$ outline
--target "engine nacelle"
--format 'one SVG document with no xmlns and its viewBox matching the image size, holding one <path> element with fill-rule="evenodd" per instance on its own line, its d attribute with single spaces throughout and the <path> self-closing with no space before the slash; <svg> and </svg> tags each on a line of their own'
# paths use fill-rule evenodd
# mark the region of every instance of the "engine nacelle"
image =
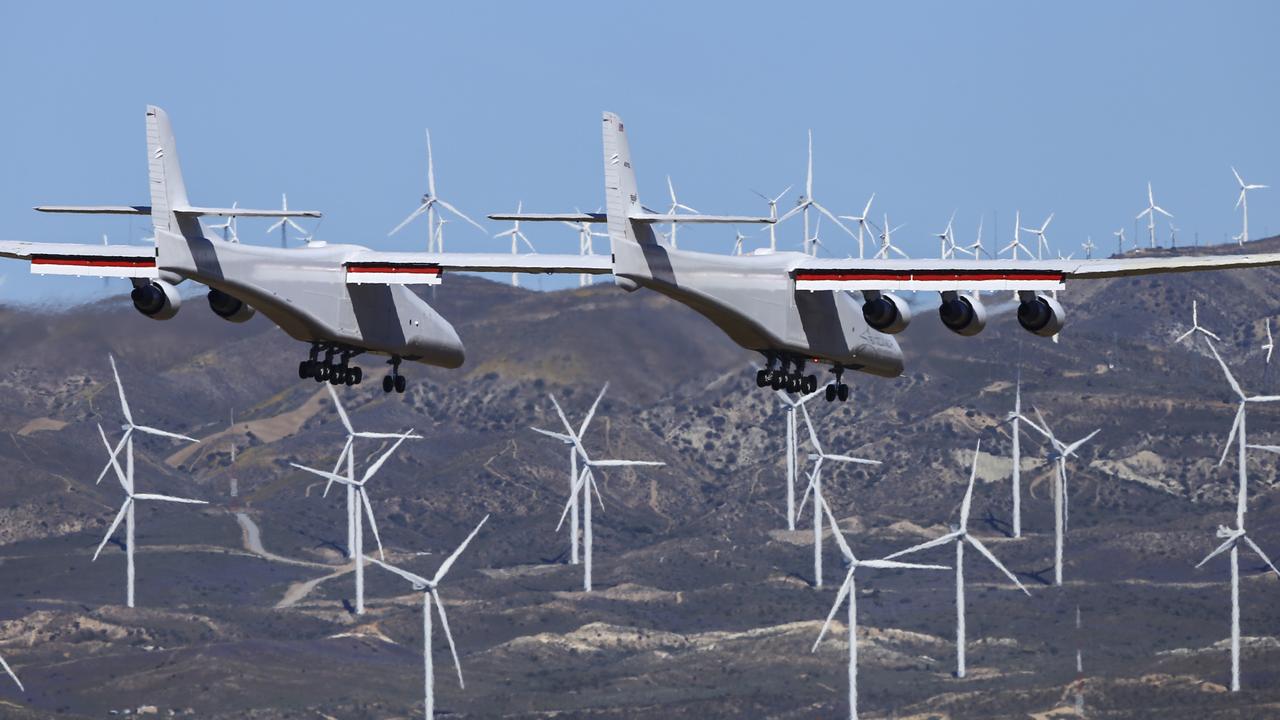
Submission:
<svg viewBox="0 0 1280 720">
<path fill-rule="evenodd" d="M 175 286 L 162 280 L 153 280 L 148 283 L 135 286 L 131 293 L 131 299 L 136 309 L 145 316 L 158 320 L 165 320 L 173 318 L 181 307 L 181 298 Z"/>
<path fill-rule="evenodd" d="M 207 296 L 209 306 L 214 313 L 225 320 L 238 323 L 246 322 L 254 316 L 256 311 L 249 305 L 229 294 L 216 289 L 211 289 Z"/>
<path fill-rule="evenodd" d="M 943 299 L 939 309 L 939 316 L 944 325 L 951 331 L 961 335 L 968 336 L 976 335 L 984 329 L 987 321 L 987 312 L 985 306 L 976 296 L 964 295 L 954 292 L 943 293 Z"/>
<path fill-rule="evenodd" d="M 1049 337 L 1056 335 L 1062 330 L 1065 322 L 1065 311 L 1055 298 L 1045 295 L 1036 295 L 1033 299 L 1021 301 L 1017 311 L 1017 318 L 1020 325 L 1028 331 L 1040 336 Z"/>
<path fill-rule="evenodd" d="M 912 318 L 911 309 L 904 299 L 890 293 L 867 293 L 865 302 L 862 307 L 864 318 L 869 326 L 878 331 L 891 334 L 897 334 L 906 329 Z"/>
</svg>

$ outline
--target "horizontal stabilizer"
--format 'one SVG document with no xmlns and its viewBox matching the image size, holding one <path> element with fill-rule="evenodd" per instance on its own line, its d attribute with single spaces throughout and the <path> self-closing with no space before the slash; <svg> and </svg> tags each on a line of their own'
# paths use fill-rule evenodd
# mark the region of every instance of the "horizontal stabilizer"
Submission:
<svg viewBox="0 0 1280 720">
<path fill-rule="evenodd" d="M 636 213 L 629 216 L 632 221 L 655 223 L 688 223 L 711 224 L 772 224 L 776 221 L 768 217 L 717 215 Z"/>
<path fill-rule="evenodd" d="M 551 221 L 572 222 L 607 223 L 607 216 L 603 213 L 578 213 L 501 213 L 491 214 L 487 216 L 490 220 L 502 221 L 553 222 Z"/>
<path fill-rule="evenodd" d="M 91 206 L 47 205 L 45 206 L 36 206 L 34 210 L 47 213 L 92 214 L 125 215 L 151 215 L 151 206 L 109 206 L 105 205 Z"/>
</svg>

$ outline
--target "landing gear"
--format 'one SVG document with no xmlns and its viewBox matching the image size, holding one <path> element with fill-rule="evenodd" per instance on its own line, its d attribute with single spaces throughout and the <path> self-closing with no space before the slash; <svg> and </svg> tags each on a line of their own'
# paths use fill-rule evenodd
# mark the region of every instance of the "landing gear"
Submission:
<svg viewBox="0 0 1280 720">
<path fill-rule="evenodd" d="M 399 367 L 401 362 L 401 358 L 397 356 L 393 356 L 388 362 L 392 367 L 391 373 L 383 378 L 382 386 L 385 393 L 389 393 L 393 390 L 398 393 L 404 393 L 407 385 L 405 378 L 399 374 Z"/>
<path fill-rule="evenodd" d="M 849 395 L 849 386 L 841 381 L 844 370 L 842 365 L 837 364 L 832 368 L 831 372 L 835 374 L 835 381 L 827 386 L 825 390 L 825 398 L 827 402 L 832 402 L 838 399 L 842 402 L 848 401 Z"/>
<path fill-rule="evenodd" d="M 328 382 L 333 385 L 354 385 L 361 382 L 363 375 L 362 368 L 349 366 L 351 358 L 363 352 L 363 350 L 326 343 L 312 343 L 308 359 L 299 363 L 298 374 L 300 379 L 313 379 L 317 382 Z M 324 352 L 324 358 L 320 357 L 320 352 Z"/>
<path fill-rule="evenodd" d="M 768 352 L 766 356 L 766 367 L 757 371 L 755 378 L 757 387 L 769 387 L 776 391 L 784 391 L 795 394 L 808 394 L 817 390 L 818 382 L 816 375 L 804 375 L 805 363 L 804 359 Z M 777 369 L 774 365 L 781 365 Z"/>
</svg>

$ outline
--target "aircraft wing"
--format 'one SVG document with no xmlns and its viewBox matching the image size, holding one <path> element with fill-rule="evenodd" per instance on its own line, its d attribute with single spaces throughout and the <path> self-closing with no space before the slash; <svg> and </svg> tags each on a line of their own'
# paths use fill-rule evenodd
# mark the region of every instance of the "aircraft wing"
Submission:
<svg viewBox="0 0 1280 720">
<path fill-rule="evenodd" d="M 964 291 L 1013 290 L 1045 291 L 1062 289 L 1069 280 L 1089 279 L 1258 267 L 1280 266 L 1280 253 L 1186 256 L 1072 260 L 904 260 L 810 259 L 797 262 L 790 271 L 798 290 Z"/>
<path fill-rule="evenodd" d="M 612 272 L 611 258 L 606 255 L 475 253 L 434 253 L 362 251 L 348 258 L 345 264 L 347 282 L 353 284 L 439 284 L 444 271 L 488 272 L 546 274 L 607 274 Z"/>
<path fill-rule="evenodd" d="M 0 241 L 0 257 L 30 260 L 32 274 L 141 278 L 154 278 L 158 276 L 156 264 L 156 246 L 44 243 L 17 241 Z"/>
</svg>

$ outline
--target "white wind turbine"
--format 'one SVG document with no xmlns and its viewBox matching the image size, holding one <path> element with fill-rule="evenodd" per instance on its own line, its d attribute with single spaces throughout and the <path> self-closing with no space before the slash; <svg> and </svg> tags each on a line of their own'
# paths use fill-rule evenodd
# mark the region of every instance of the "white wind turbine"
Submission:
<svg viewBox="0 0 1280 720">
<path fill-rule="evenodd" d="M 127 569 L 127 607 L 135 607 L 135 569 L 134 560 L 135 538 L 135 516 L 134 505 L 136 500 L 149 500 L 195 504 L 206 504 L 205 501 L 188 499 L 156 494 L 135 492 L 134 473 L 133 432 L 193 442 L 200 442 L 194 438 L 134 423 L 113 356 L 108 356 L 118 390 L 122 413 L 125 419 L 124 435 L 114 449 L 110 444 L 100 424 L 98 428 L 104 445 L 109 453 L 109 460 L 95 483 L 100 483 L 108 469 L 113 469 L 127 496 L 93 557 L 95 561 L 122 521 L 126 524 L 125 546 Z M 117 458 L 122 450 L 125 454 L 125 469 L 121 469 Z"/>
<path fill-rule="evenodd" d="M 1037 246 L 1036 255 L 1037 259 L 1043 259 L 1045 250 L 1050 250 L 1046 235 L 1047 228 L 1054 218 L 1054 214 L 1052 211 L 1039 228 L 1029 228 L 1023 227 L 1019 230 L 1029 232 L 1037 237 Z"/>
<path fill-rule="evenodd" d="M 1117 239 L 1118 244 L 1117 247 L 1117 254 L 1124 254 L 1125 232 L 1123 227 L 1112 233 Z"/>
<path fill-rule="evenodd" d="M 697 210 L 687 205 L 680 203 L 677 199 L 676 193 L 670 176 L 668 174 L 667 181 L 671 202 L 667 215 L 677 215 L 681 209 L 693 214 L 698 214 Z M 671 225 L 669 239 L 672 248 L 677 248 L 676 234 L 678 223 L 673 221 Z"/>
<path fill-rule="evenodd" d="M 823 391 L 817 391 L 794 399 L 786 392 L 779 390 L 775 394 L 785 407 L 786 428 L 785 443 L 787 478 L 787 490 L 786 494 L 788 530 L 794 531 L 796 518 L 795 497 L 795 483 L 796 479 L 799 441 L 796 430 L 796 413 L 798 409 L 810 400 L 820 395 Z"/>
<path fill-rule="evenodd" d="M 839 219 L 815 199 L 813 193 L 813 169 L 812 132 L 811 129 L 808 133 L 808 156 L 805 194 L 797 205 L 778 219 L 779 224 L 798 213 L 802 215 L 804 236 L 806 243 L 810 236 L 809 229 L 809 208 L 814 208 L 821 214 L 826 216 L 839 227 L 852 237 L 853 233 L 841 223 Z"/>
<path fill-rule="evenodd" d="M 1156 247 L 1155 222 L 1155 213 L 1160 213 L 1170 219 L 1174 216 L 1154 203 L 1153 193 L 1150 181 L 1148 184 L 1148 206 L 1134 218 L 1140 219 L 1146 216 L 1148 220 L 1149 240 L 1151 249 Z"/>
<path fill-rule="evenodd" d="M 302 235 L 307 236 L 306 231 L 302 228 L 290 217 L 282 216 L 273 224 L 267 228 L 266 233 L 269 235 L 279 228 L 281 239 L 281 248 L 287 247 L 288 241 L 287 233 L 289 228 L 292 228 Z M 287 195 L 282 192 L 282 211 L 288 212 L 287 201 Z"/>
<path fill-rule="evenodd" d="M 494 238 L 511 237 L 511 252 L 513 256 L 518 255 L 519 251 L 519 243 L 522 242 L 528 247 L 531 253 L 536 253 L 536 250 L 527 237 L 520 229 L 520 220 L 516 219 L 513 223 L 513 227 L 509 230 L 495 234 Z M 511 275 L 511 282 L 513 287 L 519 287 L 519 274 L 514 272 Z M 519 201 L 516 212 L 518 216 L 522 211 L 522 201 Z"/>
<path fill-rule="evenodd" d="M 1280 401 L 1280 396 L 1272 395 L 1247 395 L 1234 377 L 1211 341 L 1206 340 L 1212 353 L 1219 364 L 1232 390 L 1240 400 L 1228 438 L 1218 465 L 1220 467 L 1224 464 L 1233 440 L 1238 441 L 1237 454 L 1238 469 L 1237 518 L 1236 528 L 1243 531 L 1248 497 L 1246 451 L 1247 444 L 1246 435 L 1246 408 L 1251 403 L 1266 403 Z M 1269 450 L 1270 446 L 1258 446 Z"/>
<path fill-rule="evenodd" d="M 570 489 L 570 495 L 556 529 L 558 533 L 570 512 L 580 507 L 582 514 L 583 542 L 584 592 L 592 591 L 593 547 L 592 505 L 591 500 L 593 493 L 603 509 L 603 502 L 594 479 L 594 472 L 596 468 L 634 466 L 663 466 L 665 462 L 606 459 L 602 460 L 593 460 L 582 445 L 582 437 L 608 386 L 607 382 L 590 409 L 579 431 L 575 432 L 555 397 L 549 396 L 565 429 L 565 434 L 533 428 L 537 432 L 571 443 L 582 466 Z M 581 492 L 581 503 L 577 500 Z"/>
<path fill-rule="evenodd" d="M 883 229 L 879 237 L 880 241 L 880 247 L 874 259 L 889 259 L 890 252 L 897 253 L 900 257 L 905 258 L 909 257 L 906 253 L 893 244 L 892 239 L 892 233 L 901 229 L 906 224 L 901 224 L 897 226 L 890 226 L 887 214 L 885 214 Z"/>
<path fill-rule="evenodd" d="M 858 223 L 858 232 L 857 237 L 859 252 L 859 259 L 864 258 L 864 233 L 869 227 L 874 234 L 874 228 L 869 214 L 871 205 L 875 197 L 874 191 L 866 203 L 861 214 L 856 216 L 846 215 L 839 216 L 842 219 L 847 219 Z"/>
<path fill-rule="evenodd" d="M 990 253 L 986 250 L 983 243 L 984 217 L 980 215 L 980 220 L 976 235 L 975 241 L 970 245 L 966 247 L 956 249 L 970 256 L 974 259 L 980 259 L 984 254 L 991 258 Z"/>
<path fill-rule="evenodd" d="M 1011 251 L 1011 257 L 1014 261 L 1018 259 L 1018 250 L 1021 249 L 1027 254 L 1028 259 L 1032 259 L 1033 253 L 1020 241 L 1020 233 L 1022 229 L 1020 225 L 1020 211 L 1015 211 L 1014 237 L 1011 243 L 1000 250 L 1001 254 L 1007 251 Z"/>
<path fill-rule="evenodd" d="M 956 250 L 956 246 L 954 238 L 953 228 L 954 218 L 957 211 L 953 211 L 943 231 L 939 233 L 935 233 L 934 236 L 940 239 L 940 259 L 947 259 L 954 258 Z"/>
<path fill-rule="evenodd" d="M 742 255 L 744 252 L 744 242 L 748 237 L 742 233 L 741 230 L 735 227 L 735 234 L 734 255 Z"/>
<path fill-rule="evenodd" d="M 778 220 L 777 207 L 778 201 L 789 192 L 794 187 L 790 185 L 777 195 L 771 198 L 757 191 L 751 191 L 765 201 L 769 208 L 769 217 L 772 222 L 768 224 L 768 228 L 770 243 L 770 250 L 775 252 L 777 248 L 776 237 L 776 224 Z"/>
<path fill-rule="evenodd" d="M 1018 368 L 1015 389 L 1015 408 L 1006 418 L 1011 424 L 1012 454 L 1012 534 L 1014 538 L 1021 538 L 1020 485 L 1020 472 L 1021 468 L 1020 447 L 1020 421 L 1022 417 L 1022 410 L 1020 386 L 1020 367 Z"/>
<path fill-rule="evenodd" d="M 1197 301 L 1193 299 L 1193 322 L 1191 328 L 1176 338 L 1175 343 L 1180 342 L 1198 332 L 1206 336 L 1215 340 L 1221 340 L 1216 334 L 1199 325 L 1198 320 L 1198 305 Z"/>
<path fill-rule="evenodd" d="M 593 231 L 590 223 L 583 221 L 576 222 L 562 221 L 566 225 L 577 230 L 579 237 L 579 255 L 594 255 L 593 242 L 594 238 L 607 238 L 609 234 Z M 584 273 L 579 275 L 579 281 L 580 287 L 590 284 L 593 276 Z"/>
<path fill-rule="evenodd" d="M 956 610 L 957 678 L 964 678 L 966 674 L 966 636 L 965 613 L 964 549 L 966 541 L 1014 583 L 1021 590 L 1030 597 L 1029 592 L 1022 584 L 993 554 L 981 541 L 969 534 L 968 527 L 978 460 L 980 441 L 975 449 L 969 482 L 960 507 L 959 525 L 952 526 L 952 531 L 937 538 L 889 555 L 884 559 L 889 560 L 953 542 L 955 546 L 956 600 Z"/>
<path fill-rule="evenodd" d="M 472 225 L 482 232 L 486 232 L 483 227 L 449 203 L 437 195 L 436 188 L 433 157 L 430 132 L 427 128 L 426 136 L 428 168 L 427 179 L 427 192 L 423 195 L 419 206 L 399 224 L 389 232 L 388 236 L 393 235 L 414 220 L 425 213 L 428 220 L 428 252 L 443 252 L 442 241 L 442 236 L 438 237 L 436 227 L 436 209 L 437 205 Z M 439 243 L 431 247 L 439 239 Z"/>
<path fill-rule="evenodd" d="M 805 420 L 811 444 L 815 452 L 808 457 L 815 463 L 809 474 L 810 481 L 797 511 L 797 515 L 803 511 L 803 506 L 811 493 L 813 497 L 814 507 L 814 567 L 815 587 L 822 587 L 823 582 L 822 567 L 822 543 L 823 531 L 822 520 L 826 504 L 825 497 L 822 493 L 821 478 L 822 468 L 825 461 L 871 465 L 881 465 L 880 461 L 858 458 L 840 454 L 826 453 L 819 442 L 810 417 L 805 406 L 801 404 L 800 408 Z M 838 530 L 832 522 L 833 528 Z"/>
<path fill-rule="evenodd" d="M 465 688 L 456 648 L 448 622 L 444 606 L 438 592 L 438 585 L 490 516 L 486 515 L 469 535 L 441 565 L 433 577 L 429 579 L 373 558 L 376 564 L 410 582 L 414 589 L 423 592 L 423 630 L 424 642 L 423 647 L 424 669 L 424 717 L 428 720 L 434 719 L 434 675 L 433 660 L 431 655 L 433 626 L 431 616 L 431 607 L 434 602 L 451 652 L 461 688 Z"/>
<path fill-rule="evenodd" d="M 571 543 L 570 552 L 570 564 L 579 564 L 579 544 L 581 540 L 578 486 L 579 469 L 577 448 L 573 437 L 582 438 L 595 414 L 599 404 L 607 391 L 610 383 L 606 382 L 588 412 L 576 433 L 565 434 L 534 427 L 529 428 L 536 432 L 559 440 L 568 446 L 570 466 L 568 478 L 569 496 L 569 531 Z M 559 407 L 553 395 L 551 400 Z"/>
<path fill-rule="evenodd" d="M 1235 207 L 1242 210 L 1242 232 L 1236 238 L 1241 246 L 1249 240 L 1248 225 L 1247 191 L 1266 188 L 1269 186 L 1257 184 L 1246 184 L 1233 166 L 1232 171 L 1237 181 L 1240 188 L 1240 193 Z"/>
<path fill-rule="evenodd" d="M 1082 249 L 1084 250 L 1086 259 L 1092 259 L 1092 253 L 1096 246 L 1093 244 L 1091 236 L 1087 236 L 1086 242 L 1082 244 Z"/>
<path fill-rule="evenodd" d="M 1217 536 L 1225 541 L 1195 566 L 1200 568 L 1211 559 L 1225 551 L 1230 549 L 1231 569 L 1231 596 L 1232 604 L 1231 627 L 1231 692 L 1240 691 L 1240 607 L 1239 568 L 1239 543 L 1243 541 L 1280 577 L 1280 572 L 1265 553 L 1246 533 L 1242 525 L 1234 529 L 1219 525 Z"/>
<path fill-rule="evenodd" d="M 365 487 L 367 483 L 386 462 L 404 440 L 415 436 L 412 430 L 397 436 L 396 442 L 367 468 L 360 480 L 355 480 L 354 459 L 354 452 L 346 451 L 346 475 L 340 475 L 290 462 L 291 466 L 354 489 L 356 496 L 355 503 L 357 507 L 349 516 L 349 521 L 353 521 L 356 591 L 355 614 L 364 614 L 364 575 L 363 528 L 359 506 L 363 505 L 367 517 L 381 557 L 385 560 L 385 555 L 368 495 Z"/>
<path fill-rule="evenodd" d="M 237 216 L 232 215 L 227 217 L 225 221 L 221 223 L 210 225 L 209 229 L 213 231 L 221 231 L 222 239 L 226 242 L 230 242 L 239 243 L 236 225 Z M 233 201 L 232 209 L 238 208 L 238 201 Z"/>
<path fill-rule="evenodd" d="M 1074 456 L 1080 447 L 1099 433 L 1100 429 L 1095 430 L 1084 437 L 1070 444 L 1063 443 L 1056 438 L 1037 408 L 1035 412 L 1040 425 L 1025 417 L 1021 419 L 1046 438 L 1055 450 L 1048 459 L 1056 462 L 1053 492 L 1055 523 L 1054 585 L 1062 586 L 1063 566 L 1064 538 L 1069 511 L 1066 464 L 1068 458 Z"/>
<path fill-rule="evenodd" d="M 1266 342 L 1259 347 L 1261 349 L 1266 351 L 1265 361 L 1268 366 L 1272 357 L 1274 345 L 1269 316 L 1265 320 Z"/>
<path fill-rule="evenodd" d="M 914 569 L 947 570 L 946 566 L 910 563 L 886 559 L 861 561 L 853 554 L 828 507 L 823 502 L 823 507 L 831 523 L 834 536 L 849 567 L 847 573 L 825 622 L 811 651 L 815 652 L 818 646 L 825 635 L 841 605 L 848 599 L 847 628 L 848 636 L 848 695 L 850 719 L 857 720 L 857 604 L 856 571 L 861 567 L 880 569 Z"/>
</svg>

